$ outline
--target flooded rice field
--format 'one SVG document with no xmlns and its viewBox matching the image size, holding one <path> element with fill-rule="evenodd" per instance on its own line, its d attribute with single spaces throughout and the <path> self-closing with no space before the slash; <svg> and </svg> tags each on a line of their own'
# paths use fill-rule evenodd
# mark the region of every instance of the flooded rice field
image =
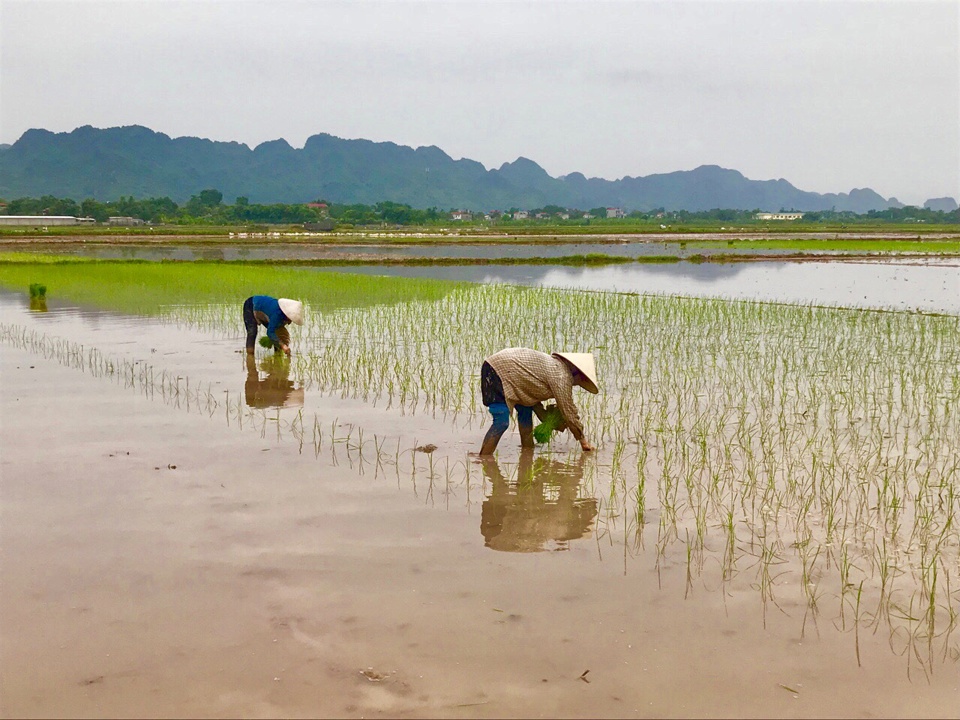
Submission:
<svg viewBox="0 0 960 720">
<path fill-rule="evenodd" d="M 300 270 L 318 287 L 303 328 L 295 328 L 293 361 L 243 354 L 240 302 L 170 303 L 144 315 L 56 296 L 32 305 L 24 292 L 0 291 L 1 471 L 0 710 L 4 716 L 62 715 L 499 717 L 514 716 L 955 716 L 960 690 L 960 535 L 956 524 L 960 506 L 960 317 L 499 286 L 452 286 L 432 298 L 331 308 L 321 304 L 329 274 Z M 602 392 L 575 396 L 595 453 L 583 453 L 568 435 L 523 453 L 513 429 L 495 459 L 473 459 L 489 419 L 479 400 L 479 366 L 486 354 L 517 344 L 595 353 Z"/>
<path fill-rule="evenodd" d="M 460 260 L 510 258 L 554 258 L 593 253 L 620 258 L 638 258 L 668 255 L 683 258 L 694 254 L 711 255 L 729 251 L 725 248 L 697 247 L 683 241 L 661 242 L 544 242 L 532 244 L 497 244 L 463 241 L 455 243 L 406 243 L 393 245 L 378 243 L 339 243 L 335 244 L 274 242 L 269 245 L 245 245 L 237 243 L 168 244 L 160 245 L 108 242 L 101 243 L 34 245 L 34 249 L 45 249 L 59 254 L 105 259 L 144 260 L 154 261 L 165 260 L 220 260 L 229 261 L 298 260 L 302 261 L 350 258 L 389 259 L 416 258 L 452 258 Z M 765 255 L 789 254 L 787 250 L 764 250 Z M 749 247 L 737 252 L 751 253 Z"/>
<path fill-rule="evenodd" d="M 351 266 L 335 270 L 368 275 L 419 278 L 426 277 L 486 283 L 503 283 L 584 290 L 750 300 L 878 309 L 909 310 L 960 315 L 960 259 L 901 260 L 845 261 L 767 261 L 760 263 L 682 263 L 663 265 L 620 265 L 597 267 L 543 266 L 473 266 L 417 267 Z"/>
</svg>

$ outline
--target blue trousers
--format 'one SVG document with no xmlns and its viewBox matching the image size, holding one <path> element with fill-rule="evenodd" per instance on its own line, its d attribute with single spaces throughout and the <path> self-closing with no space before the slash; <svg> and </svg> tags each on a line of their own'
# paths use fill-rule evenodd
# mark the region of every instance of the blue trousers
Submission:
<svg viewBox="0 0 960 720">
<path fill-rule="evenodd" d="M 509 427 L 510 412 L 508 405 L 504 402 L 495 402 L 490 404 L 488 408 L 494 420 L 484 438 L 484 447 L 491 443 L 494 448 Z M 525 428 L 529 427 L 532 431 L 532 421 L 533 411 L 532 407 L 516 405 L 518 423 Z"/>
</svg>

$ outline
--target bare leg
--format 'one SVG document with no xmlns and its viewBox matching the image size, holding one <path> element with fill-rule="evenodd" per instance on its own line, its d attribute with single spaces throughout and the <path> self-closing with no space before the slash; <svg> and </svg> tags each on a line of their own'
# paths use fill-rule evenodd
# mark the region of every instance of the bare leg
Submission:
<svg viewBox="0 0 960 720">
<path fill-rule="evenodd" d="M 532 407 L 516 406 L 519 432 L 521 440 L 521 448 L 535 448 L 533 433 L 532 412 L 533 413 Z"/>
</svg>

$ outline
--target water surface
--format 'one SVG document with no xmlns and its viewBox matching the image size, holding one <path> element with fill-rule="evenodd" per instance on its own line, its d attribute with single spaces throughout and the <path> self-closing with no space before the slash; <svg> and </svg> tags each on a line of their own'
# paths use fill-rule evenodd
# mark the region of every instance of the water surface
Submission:
<svg viewBox="0 0 960 720">
<path fill-rule="evenodd" d="M 594 267 L 543 266 L 457 266 L 407 267 L 361 266 L 338 268 L 336 271 L 409 277 L 425 277 L 488 283 L 492 282 L 588 290 L 738 299 L 849 307 L 874 308 L 960 314 L 960 262 L 931 260 L 922 262 L 863 261 L 825 262 L 770 261 L 717 264 L 684 262 L 665 265 L 636 264 Z"/>
</svg>

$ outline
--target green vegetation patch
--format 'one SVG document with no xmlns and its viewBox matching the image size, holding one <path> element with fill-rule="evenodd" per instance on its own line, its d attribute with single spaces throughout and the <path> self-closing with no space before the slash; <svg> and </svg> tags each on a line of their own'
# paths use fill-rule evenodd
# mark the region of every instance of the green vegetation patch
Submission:
<svg viewBox="0 0 960 720">
<path fill-rule="evenodd" d="M 0 286 L 26 293 L 32 284 L 41 283 L 46 286 L 49 298 L 144 315 L 160 315 L 168 306 L 241 302 L 254 293 L 301 299 L 314 309 L 330 310 L 345 307 L 359 307 L 408 301 L 439 299 L 461 284 L 449 281 L 382 277 L 320 272 L 302 268 L 260 266 L 218 263 L 82 262 L 54 263 L 48 262 L 0 263 Z"/>
</svg>

